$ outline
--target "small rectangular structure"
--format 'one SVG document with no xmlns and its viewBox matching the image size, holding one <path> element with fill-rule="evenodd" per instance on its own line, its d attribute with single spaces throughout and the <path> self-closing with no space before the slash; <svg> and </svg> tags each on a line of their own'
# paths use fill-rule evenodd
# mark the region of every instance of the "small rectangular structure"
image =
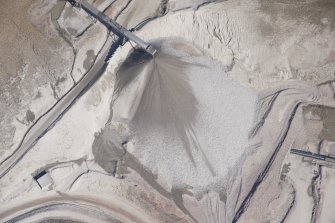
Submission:
<svg viewBox="0 0 335 223">
<path fill-rule="evenodd" d="M 47 171 L 43 170 L 33 177 L 36 182 L 37 182 L 41 189 L 49 189 L 47 188 L 53 184 L 53 181 L 51 177 Z"/>
</svg>

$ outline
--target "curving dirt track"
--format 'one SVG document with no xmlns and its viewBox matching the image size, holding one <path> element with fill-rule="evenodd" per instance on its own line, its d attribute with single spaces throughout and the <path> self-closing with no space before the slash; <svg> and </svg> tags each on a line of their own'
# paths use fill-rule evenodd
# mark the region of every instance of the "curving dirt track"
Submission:
<svg viewBox="0 0 335 223">
<path fill-rule="evenodd" d="M 132 222 L 140 223 L 155 222 L 152 218 L 145 214 L 145 212 L 125 201 L 115 197 L 111 199 L 107 199 L 106 196 L 96 195 L 76 194 L 70 195 L 64 194 L 56 195 L 54 194 L 27 200 L 18 205 L 14 203 L 6 205 L 6 207 L 2 208 L 0 212 L 0 218 L 5 222 L 26 222 L 46 220 L 50 216 L 62 218 L 69 218 L 72 220 L 88 222 L 94 218 L 94 222 Z"/>
</svg>

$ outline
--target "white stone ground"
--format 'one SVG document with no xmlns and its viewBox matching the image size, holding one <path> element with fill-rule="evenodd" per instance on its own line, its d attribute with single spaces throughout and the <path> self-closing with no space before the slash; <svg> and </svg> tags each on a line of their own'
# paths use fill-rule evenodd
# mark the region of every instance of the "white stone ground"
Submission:
<svg viewBox="0 0 335 223">
<path fill-rule="evenodd" d="M 210 68 L 189 68 L 188 72 L 194 92 L 200 103 L 200 109 L 196 132 L 201 145 L 213 165 L 218 177 L 224 177 L 238 162 L 248 145 L 247 136 L 251 126 L 254 114 L 254 102 L 256 93 L 271 86 L 275 86 L 287 80 L 301 80 L 316 83 L 334 78 L 334 40 L 335 32 L 328 28 L 319 30 L 308 22 L 296 23 L 294 19 L 281 18 L 273 22 L 269 15 L 259 10 L 260 5 L 256 2 L 242 0 L 216 3 L 201 7 L 197 12 L 192 9 L 194 1 L 189 1 L 192 8 L 184 11 L 171 12 L 166 16 L 151 22 L 138 33 L 145 41 L 160 38 L 180 38 L 194 46 L 176 45 L 177 49 L 195 53 L 194 57 L 207 57 L 200 61 L 210 66 Z M 10 173 L 1 180 L 0 189 L 1 198 L 6 200 L 11 194 L 13 187 L 18 186 L 31 179 L 31 173 L 41 166 L 51 162 L 71 160 L 85 156 L 92 159 L 91 148 L 95 132 L 103 128 L 108 119 L 114 84 L 114 74 L 116 66 L 121 63 L 130 47 L 127 43 L 112 60 L 107 72 L 99 81 L 63 118 L 26 156 Z M 197 167 L 192 166 L 180 147 L 175 146 L 166 138 L 153 131 L 140 138 L 135 138 L 133 151 L 145 166 L 157 174 L 162 181 L 171 185 L 189 184 L 199 191 L 219 179 L 210 175 L 199 154 L 195 154 Z M 204 207 L 211 202 L 223 206 L 214 193 L 208 193 L 201 202 Z M 331 187 L 334 183 L 331 177 L 334 173 L 330 170 L 327 174 L 329 184 L 322 189 L 329 194 L 333 194 Z M 326 213 L 331 213 L 332 198 L 328 197 L 323 202 Z M 17 192 L 16 197 L 28 192 L 40 193 L 36 188 L 32 189 L 29 184 L 26 191 Z M 298 189 L 306 188 L 305 180 L 297 180 Z M 264 24 L 272 31 L 268 36 L 263 33 Z M 296 197 L 305 202 L 305 194 L 299 192 Z M 275 114 L 274 123 L 286 119 Z M 205 220 L 209 222 L 217 222 L 221 215 L 216 219 Z M 299 212 L 297 216 L 292 215 L 289 219 L 299 219 Z M 330 214 L 321 218 L 328 222 Z M 298 162 L 296 171 L 303 167 Z M 263 161 L 255 159 L 253 163 L 260 163 Z M 282 113 L 285 117 L 285 105 Z M 301 207 L 297 206 L 295 210 L 299 211 Z M 273 172 L 278 173 L 278 166 Z M 101 180 L 106 178 L 94 176 Z M 307 210 L 310 210 L 310 200 Z M 101 186 L 102 180 L 96 187 Z M 210 213 L 214 210 L 205 210 Z M 256 223 L 260 219 L 254 219 Z"/>
</svg>

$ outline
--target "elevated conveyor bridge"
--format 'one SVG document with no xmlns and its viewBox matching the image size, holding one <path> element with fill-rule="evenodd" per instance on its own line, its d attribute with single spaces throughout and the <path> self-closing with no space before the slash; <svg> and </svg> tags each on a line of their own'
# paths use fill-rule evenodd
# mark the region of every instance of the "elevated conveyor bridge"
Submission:
<svg viewBox="0 0 335 223">
<path fill-rule="evenodd" d="M 85 0 L 67 0 L 72 6 L 79 7 L 86 11 L 86 12 L 107 27 L 107 29 L 114 33 L 115 34 L 120 38 L 121 38 L 126 41 L 131 41 L 137 44 L 137 46 L 145 50 L 145 51 L 153 56 L 155 55 L 157 51 L 153 46 L 148 43 L 147 43 L 125 28 L 116 22 L 111 19 L 106 15 L 90 4 Z"/>
</svg>

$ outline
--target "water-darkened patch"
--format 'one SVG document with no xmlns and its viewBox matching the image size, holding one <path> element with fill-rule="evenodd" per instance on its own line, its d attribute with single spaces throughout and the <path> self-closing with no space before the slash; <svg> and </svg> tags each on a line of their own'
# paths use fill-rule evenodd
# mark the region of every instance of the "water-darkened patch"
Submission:
<svg viewBox="0 0 335 223">
<path fill-rule="evenodd" d="M 58 77 L 56 81 L 55 86 L 60 86 L 58 85 L 66 81 L 66 78 L 64 77 Z"/>
<path fill-rule="evenodd" d="M 129 173 L 128 167 L 135 171 L 155 190 L 163 196 L 174 201 L 177 206 L 186 214 L 195 220 L 185 207 L 182 198 L 183 194 L 192 195 L 188 190 L 189 189 L 187 185 L 177 188 L 173 187 L 171 192 L 168 191 L 160 185 L 157 181 L 157 176 L 147 169 L 145 167 L 136 157 L 126 151 L 123 147 L 127 145 L 127 141 L 125 137 L 120 135 L 112 126 L 108 125 L 100 132 L 95 134 L 95 139 L 92 146 L 92 150 L 95 160 L 106 172 L 114 174 L 120 174 L 125 175 Z"/>
<path fill-rule="evenodd" d="M 275 30 L 273 26 L 273 24 L 266 22 L 262 20 L 261 19 L 259 25 L 258 23 L 259 29 L 262 35 L 267 37 L 268 36 L 272 36 L 274 34 Z"/>
<path fill-rule="evenodd" d="M 35 119 L 35 115 L 31 110 L 27 110 L 26 115 L 26 121 L 29 122 L 33 122 Z"/>
<path fill-rule="evenodd" d="M 316 105 L 308 105 L 303 108 L 303 113 L 306 114 L 311 111 L 312 115 L 314 115 L 320 117 L 320 118 L 323 123 L 323 128 L 320 134 L 321 141 L 322 140 L 335 141 L 335 108 L 330 107 L 326 106 Z"/>
<path fill-rule="evenodd" d="M 288 172 L 289 174 L 291 163 L 285 163 L 282 168 L 282 170 L 280 178 L 282 180 L 284 180 L 287 174 Z"/>
<path fill-rule="evenodd" d="M 60 26 L 57 20 L 58 20 L 61 15 L 66 4 L 66 1 L 64 1 L 58 0 L 55 6 L 52 8 L 51 13 L 51 20 L 55 26 L 57 28 L 55 29 L 60 29 Z"/>
<path fill-rule="evenodd" d="M 122 145 L 123 141 L 119 133 L 109 126 L 102 130 L 101 132 L 97 133 L 95 139 L 93 143 L 92 150 L 95 160 L 106 172 L 114 174 L 116 171 L 117 166 L 117 162 L 121 161 L 126 152 Z"/>
<path fill-rule="evenodd" d="M 84 61 L 83 62 L 83 67 L 87 72 L 90 69 L 93 64 L 95 56 L 94 50 L 88 50 L 86 53 L 86 57 Z"/>
<path fill-rule="evenodd" d="M 79 31 L 75 29 L 70 27 L 66 27 L 68 28 L 66 29 L 68 33 L 72 35 L 73 36 L 77 36 L 78 32 Z"/>
</svg>

